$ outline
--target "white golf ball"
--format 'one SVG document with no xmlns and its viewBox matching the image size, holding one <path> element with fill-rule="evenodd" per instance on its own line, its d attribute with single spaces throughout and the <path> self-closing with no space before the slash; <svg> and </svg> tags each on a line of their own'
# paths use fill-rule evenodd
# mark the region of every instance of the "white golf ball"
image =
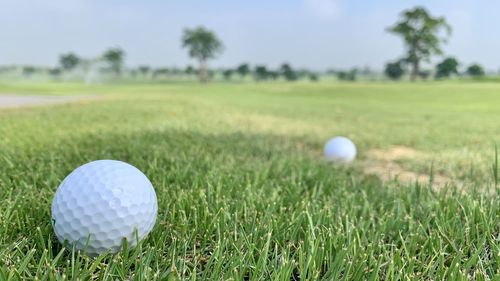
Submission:
<svg viewBox="0 0 500 281">
<path fill-rule="evenodd" d="M 89 255 L 97 255 L 109 250 L 113 253 L 119 252 L 124 237 L 130 247 L 135 247 L 137 240 L 145 237 L 152 229 L 155 223 L 157 215 L 157 197 L 151 182 L 141 171 L 129 164 L 120 161 L 108 160 L 101 160 L 91 162 L 79 167 L 69 174 L 59 186 L 52 203 L 52 221 L 55 234 L 61 243 L 68 242 L 75 245 L 76 249 L 81 250 L 85 249 Z"/>
<path fill-rule="evenodd" d="M 325 144 L 324 149 L 324 154 L 327 160 L 339 163 L 347 163 L 351 162 L 355 159 L 357 151 L 355 146 L 353 142 L 349 139 L 341 136 L 338 136 L 331 139 Z"/>
</svg>

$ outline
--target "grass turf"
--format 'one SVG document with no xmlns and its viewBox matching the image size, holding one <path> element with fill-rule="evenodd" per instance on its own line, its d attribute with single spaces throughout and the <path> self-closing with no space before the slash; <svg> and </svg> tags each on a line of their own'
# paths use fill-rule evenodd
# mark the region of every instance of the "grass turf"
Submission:
<svg viewBox="0 0 500 281">
<path fill-rule="evenodd" d="M 322 279 L 466 279 L 487 280 L 499 277 L 500 253 L 500 214 L 494 144 L 500 137 L 498 129 L 500 84 L 468 83 L 392 84 L 277 83 L 271 84 L 138 84 L 86 86 L 77 84 L 0 84 L 0 92 L 66 95 L 96 95 L 96 99 L 65 105 L 0 111 L 0 279 L 171 279 L 259 280 Z M 155 185 L 159 202 L 159 217 L 153 232 L 135 249 L 92 259 L 63 247 L 55 239 L 50 223 L 50 204 L 57 186 L 70 171 L 88 161 L 107 158 L 126 161 L 141 169 Z M 440 172 L 452 179 L 467 180 L 467 187 L 447 186 L 436 190 L 425 183 L 389 182 L 362 173 L 371 150 L 388 148 L 395 145 L 413 148 L 424 156 L 404 159 L 404 167 L 411 170 Z M 349 168 L 335 167 L 320 160 L 322 145 L 327 138 L 338 134 L 349 136 L 359 146 L 359 161 Z"/>
</svg>

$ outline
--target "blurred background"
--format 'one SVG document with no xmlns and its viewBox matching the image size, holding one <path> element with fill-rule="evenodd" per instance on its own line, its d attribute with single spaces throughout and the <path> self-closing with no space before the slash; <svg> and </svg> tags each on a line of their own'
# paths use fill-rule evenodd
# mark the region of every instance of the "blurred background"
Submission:
<svg viewBox="0 0 500 281">
<path fill-rule="evenodd" d="M 2 38 L 0 45 L 0 80 L 69 81 L 82 81 L 96 83 L 119 79 L 139 81 L 177 81 L 196 80 L 200 67 L 197 56 L 189 53 L 189 47 L 183 41 L 187 31 L 206 31 L 216 39 L 220 46 L 215 47 L 207 59 L 209 63 L 206 75 L 212 81 L 283 80 L 341 80 L 364 81 L 404 80 L 410 78 L 413 65 L 409 58 L 409 45 L 404 31 L 390 30 L 405 19 L 401 12 L 423 7 L 430 18 L 443 20 L 443 25 L 429 31 L 439 41 L 426 46 L 414 56 L 421 62 L 416 75 L 420 80 L 485 78 L 494 80 L 500 70 L 500 36 L 495 36 L 496 28 L 500 23 L 496 13 L 500 8 L 500 3 L 485 1 L 353 1 L 331 0 L 257 1 L 181 1 L 71 1 L 55 0 L 48 3 L 28 0 L 16 1 L 2 0 L 0 12 L 0 27 Z"/>
</svg>

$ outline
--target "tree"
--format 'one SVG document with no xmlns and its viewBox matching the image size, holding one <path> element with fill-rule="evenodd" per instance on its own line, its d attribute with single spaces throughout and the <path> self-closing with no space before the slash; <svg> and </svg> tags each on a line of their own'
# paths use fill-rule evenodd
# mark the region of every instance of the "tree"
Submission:
<svg viewBox="0 0 500 281">
<path fill-rule="evenodd" d="M 269 79 L 273 80 L 277 80 L 279 78 L 280 74 L 278 71 L 267 71 L 267 75 Z"/>
<path fill-rule="evenodd" d="M 481 65 L 477 64 L 472 64 L 467 68 L 466 72 L 469 76 L 476 77 L 481 77 L 485 75 L 485 71 L 483 67 Z"/>
<path fill-rule="evenodd" d="M 214 58 L 223 51 L 223 45 L 222 43 L 213 32 L 206 29 L 202 26 L 192 29 L 188 29 L 184 30 L 184 34 L 182 40 L 182 46 L 188 49 L 189 56 L 198 60 L 200 65 L 199 74 L 200 81 L 207 82 L 209 78 L 207 62 L 208 59 Z"/>
<path fill-rule="evenodd" d="M 420 70 L 420 66 L 422 61 L 428 62 L 432 55 L 442 55 L 441 44 L 446 42 L 447 37 L 451 34 L 451 27 L 446 21 L 444 17 L 432 17 L 424 7 L 416 7 L 412 9 L 404 11 L 401 15 L 402 19 L 393 26 L 388 28 L 389 32 L 396 34 L 402 37 L 407 47 L 406 61 L 412 66 L 411 79 L 413 82 L 417 77 Z M 445 35 L 439 36 L 444 29 Z"/>
<path fill-rule="evenodd" d="M 242 78 L 243 80 L 250 72 L 250 68 L 249 64 L 244 63 L 244 64 L 239 65 L 236 70 L 238 73 Z"/>
<path fill-rule="evenodd" d="M 355 68 L 349 71 L 338 71 L 337 73 L 337 77 L 339 80 L 350 81 L 355 81 L 357 77 L 357 72 L 359 71 Z"/>
<path fill-rule="evenodd" d="M 231 78 L 234 72 L 234 70 L 230 69 L 228 69 L 223 72 L 224 79 L 228 81 L 232 79 Z"/>
<path fill-rule="evenodd" d="M 49 69 L 49 74 L 52 76 L 56 77 L 60 75 L 62 71 L 61 72 L 61 68 L 55 67 L 57 68 L 53 68 Z"/>
<path fill-rule="evenodd" d="M 158 68 L 153 71 L 153 79 L 156 79 L 160 77 L 161 76 L 167 76 L 170 72 L 171 71 L 167 68 Z"/>
<path fill-rule="evenodd" d="M 22 68 L 22 72 L 25 77 L 30 77 L 36 72 L 36 68 L 33 66 L 25 66 Z"/>
<path fill-rule="evenodd" d="M 59 63 L 62 69 L 66 71 L 70 71 L 77 67 L 80 64 L 81 60 L 76 54 L 70 52 L 70 53 L 60 55 L 59 59 Z"/>
<path fill-rule="evenodd" d="M 108 63 L 110 70 L 116 74 L 116 75 L 120 75 L 121 74 L 124 63 L 125 56 L 125 52 L 120 48 L 111 48 L 104 52 L 102 56 L 103 60 Z"/>
<path fill-rule="evenodd" d="M 268 79 L 269 73 L 266 66 L 262 65 L 258 66 L 256 66 L 254 71 L 255 79 L 258 81 L 266 80 Z"/>
<path fill-rule="evenodd" d="M 404 75 L 405 71 L 404 67 L 403 62 L 402 60 L 398 60 L 398 61 L 387 63 L 385 67 L 385 75 L 389 77 L 390 79 L 394 80 L 398 80 Z"/>
<path fill-rule="evenodd" d="M 145 65 L 138 67 L 138 71 L 143 77 L 147 77 L 151 69 L 149 66 Z"/>
<path fill-rule="evenodd" d="M 311 73 L 308 74 L 308 77 L 311 82 L 317 82 L 319 79 L 319 75 L 316 73 L 311 72 Z"/>
<path fill-rule="evenodd" d="M 459 63 L 455 58 L 451 57 L 444 59 L 441 63 L 437 64 L 435 77 L 438 78 L 447 78 L 454 74 L 458 74 L 458 67 Z"/>
<path fill-rule="evenodd" d="M 285 63 L 281 65 L 280 69 L 281 73 L 286 80 L 289 81 L 294 81 L 298 79 L 298 75 L 297 74 L 289 64 Z"/>
<path fill-rule="evenodd" d="M 192 67 L 194 66 L 188 65 L 185 70 L 184 69 L 185 74 L 190 75 L 194 73 L 195 71 L 196 70 Z"/>
</svg>

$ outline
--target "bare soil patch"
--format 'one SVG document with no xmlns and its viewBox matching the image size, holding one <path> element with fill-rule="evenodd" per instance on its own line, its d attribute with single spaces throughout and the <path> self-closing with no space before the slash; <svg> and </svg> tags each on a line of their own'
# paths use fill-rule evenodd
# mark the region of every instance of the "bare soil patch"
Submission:
<svg viewBox="0 0 500 281">
<path fill-rule="evenodd" d="M 421 158 L 423 155 L 423 153 L 416 150 L 412 148 L 403 146 L 395 146 L 387 150 L 374 150 L 370 151 L 370 155 L 377 159 L 387 161 L 393 161 L 404 158 Z"/>
<path fill-rule="evenodd" d="M 422 184 L 427 184 L 431 182 L 430 174 L 422 174 L 412 171 L 406 170 L 399 164 L 395 161 L 411 158 L 424 159 L 428 156 L 423 152 L 418 151 L 409 147 L 401 146 L 396 146 L 386 150 L 373 150 L 368 153 L 367 165 L 363 172 L 369 175 L 375 175 L 386 181 L 396 179 L 401 182 L 408 183 L 418 182 Z M 444 175 L 434 174 L 432 180 L 433 187 L 442 187 L 447 184 L 452 183 L 452 179 Z"/>
</svg>

